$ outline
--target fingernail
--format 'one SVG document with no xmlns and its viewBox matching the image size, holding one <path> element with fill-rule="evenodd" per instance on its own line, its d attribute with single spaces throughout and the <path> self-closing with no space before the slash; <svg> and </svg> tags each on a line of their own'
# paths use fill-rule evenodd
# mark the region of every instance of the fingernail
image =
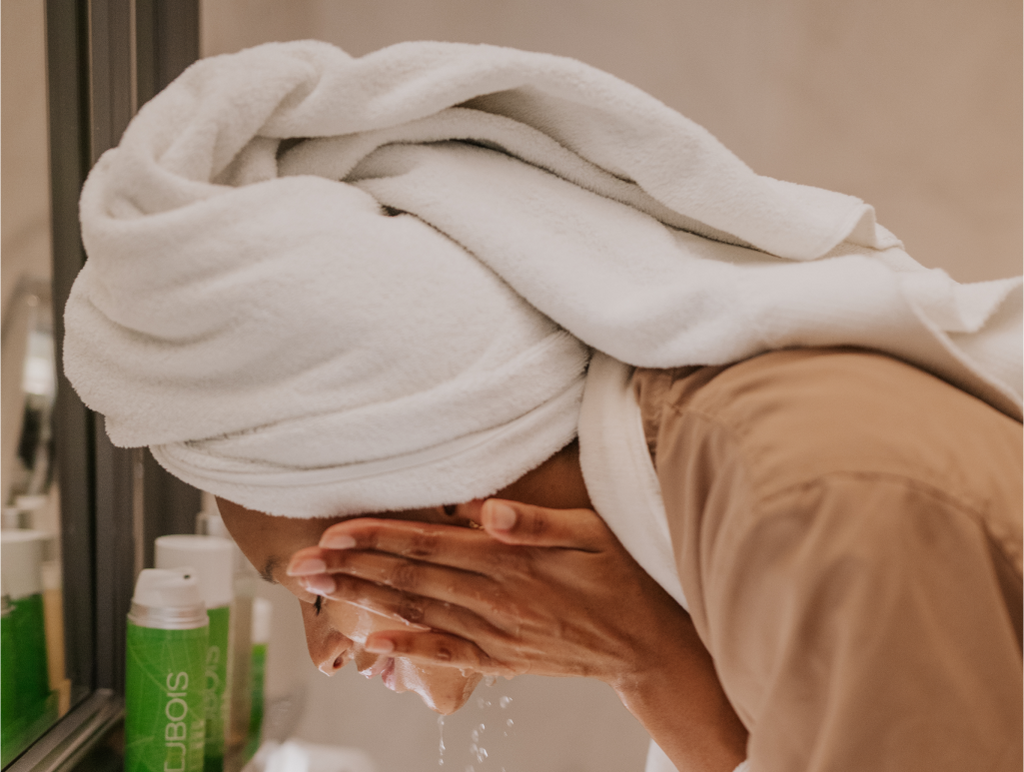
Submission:
<svg viewBox="0 0 1024 772">
<path fill-rule="evenodd" d="M 490 512 L 488 520 L 490 527 L 496 530 L 509 530 L 515 525 L 517 517 L 516 511 L 506 504 L 494 502 L 490 506 L 489 510 Z"/>
<path fill-rule="evenodd" d="M 394 645 L 392 641 L 388 639 L 375 639 L 371 640 L 367 640 L 364 646 L 365 650 L 372 653 L 379 653 L 384 654 L 392 652 L 394 649 Z"/>
<path fill-rule="evenodd" d="M 294 561 L 287 567 L 287 574 L 291 576 L 297 576 L 313 574 L 320 574 L 326 571 L 327 566 L 323 560 L 316 558 L 302 558 Z"/>
<path fill-rule="evenodd" d="M 350 535 L 343 534 L 341 535 L 331 535 L 323 537 L 320 542 L 319 546 L 323 548 L 332 549 L 349 549 L 356 546 L 356 540 Z"/>
<path fill-rule="evenodd" d="M 303 578 L 302 583 L 305 588 L 310 592 L 319 595 L 326 595 L 335 591 L 336 585 L 334 578 L 329 575 L 323 574 Z"/>
</svg>

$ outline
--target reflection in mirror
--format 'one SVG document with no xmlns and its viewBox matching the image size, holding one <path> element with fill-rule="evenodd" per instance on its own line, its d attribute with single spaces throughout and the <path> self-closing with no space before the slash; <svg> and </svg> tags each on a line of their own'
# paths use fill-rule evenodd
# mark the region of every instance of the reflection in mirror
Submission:
<svg viewBox="0 0 1024 772">
<path fill-rule="evenodd" d="M 0 570 L 2 577 L 2 702 L 2 762 L 5 767 L 70 709 L 71 687 L 66 677 L 60 553 L 60 505 L 54 480 L 53 417 L 56 382 L 52 303 L 46 95 L 44 5 L 40 3 L 3 3 L 2 10 L 3 177 L 2 262 L 3 271 L 2 338 L 2 387 L 2 436 L 0 460 L 1 497 Z"/>
<path fill-rule="evenodd" d="M 48 282 L 28 279 L 22 281 L 4 321 L 2 336 L 4 383 L 4 397 L 22 406 L 20 430 L 4 436 L 4 443 L 14 439 L 16 445 L 10 465 L 5 471 L 5 487 L 3 517 L 3 528 L 32 528 L 35 513 L 45 508 L 52 478 L 53 441 L 52 422 L 55 393 L 55 368 L 52 309 Z M 21 379 L 7 378 L 20 372 Z"/>
</svg>

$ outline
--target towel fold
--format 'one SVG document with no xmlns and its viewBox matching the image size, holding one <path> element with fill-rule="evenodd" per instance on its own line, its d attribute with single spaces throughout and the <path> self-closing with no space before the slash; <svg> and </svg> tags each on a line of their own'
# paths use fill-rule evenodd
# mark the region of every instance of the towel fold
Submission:
<svg viewBox="0 0 1024 772">
<path fill-rule="evenodd" d="M 271 514 L 309 517 L 432 506 L 489 495 L 542 461 L 574 437 L 590 348 L 639 367 L 721 364 L 786 346 L 854 345 L 883 350 L 930 370 L 1019 419 L 1021 414 L 1021 280 L 961 285 L 912 261 L 858 198 L 758 176 L 700 127 L 629 84 L 570 59 L 488 46 L 406 42 L 357 59 L 324 42 L 271 44 L 197 62 L 137 114 L 118 146 L 102 156 L 82 190 L 81 215 L 88 262 L 76 281 L 66 310 L 65 371 L 86 404 L 106 416 L 110 439 L 119 446 L 149 445 L 168 470 L 198 487 Z"/>
</svg>

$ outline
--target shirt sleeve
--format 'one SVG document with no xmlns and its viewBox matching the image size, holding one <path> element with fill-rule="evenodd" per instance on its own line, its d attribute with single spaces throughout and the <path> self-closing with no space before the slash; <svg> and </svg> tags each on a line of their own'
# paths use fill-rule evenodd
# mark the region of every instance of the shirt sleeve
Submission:
<svg viewBox="0 0 1024 772">
<path fill-rule="evenodd" d="M 1012 556 L 1018 539 L 999 530 L 1013 527 L 1016 507 L 999 515 L 999 496 L 980 506 L 968 478 L 951 472 L 947 481 L 916 467 L 938 450 L 915 446 L 933 440 L 924 429 L 909 438 L 894 438 L 883 409 L 871 416 L 871 401 L 887 399 L 887 394 L 835 394 L 819 406 L 785 405 L 786 391 L 735 379 L 723 402 L 692 397 L 681 409 L 667 388 L 657 423 L 655 458 L 681 577 L 695 625 L 713 657 L 725 691 L 750 732 L 748 762 L 750 770 L 879 770 L 935 772 L 969 769 L 1021 770 L 1022 658 L 1013 610 L 1020 605 L 1020 571 Z M 999 471 L 1012 499 L 1021 475 L 1012 457 Z M 959 458 L 952 438 L 945 440 L 951 464 L 999 465 L 997 460 Z M 1020 444 L 1019 426 L 1004 426 L 1009 441 Z M 978 468 L 979 490 L 989 484 L 990 468 Z M 872 459 L 887 452 L 899 459 L 876 464 Z M 982 439 L 998 447 L 1005 437 L 993 435 Z M 816 387 L 831 390 L 827 376 Z M 846 452 L 843 443 L 863 446 Z M 829 416 L 847 410 L 856 416 Z M 836 453 L 826 465 L 820 457 Z"/>
</svg>

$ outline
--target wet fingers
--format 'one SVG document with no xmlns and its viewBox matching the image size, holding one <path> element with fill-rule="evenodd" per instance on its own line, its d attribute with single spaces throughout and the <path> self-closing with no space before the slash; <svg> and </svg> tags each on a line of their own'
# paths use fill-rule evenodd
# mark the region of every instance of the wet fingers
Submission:
<svg viewBox="0 0 1024 772">
<path fill-rule="evenodd" d="M 463 668 L 485 674 L 510 677 L 519 674 L 515 667 L 492 657 L 473 642 L 451 635 L 435 632 L 385 631 L 371 635 L 364 644 L 367 651 L 403 657 L 423 663 Z"/>
</svg>

